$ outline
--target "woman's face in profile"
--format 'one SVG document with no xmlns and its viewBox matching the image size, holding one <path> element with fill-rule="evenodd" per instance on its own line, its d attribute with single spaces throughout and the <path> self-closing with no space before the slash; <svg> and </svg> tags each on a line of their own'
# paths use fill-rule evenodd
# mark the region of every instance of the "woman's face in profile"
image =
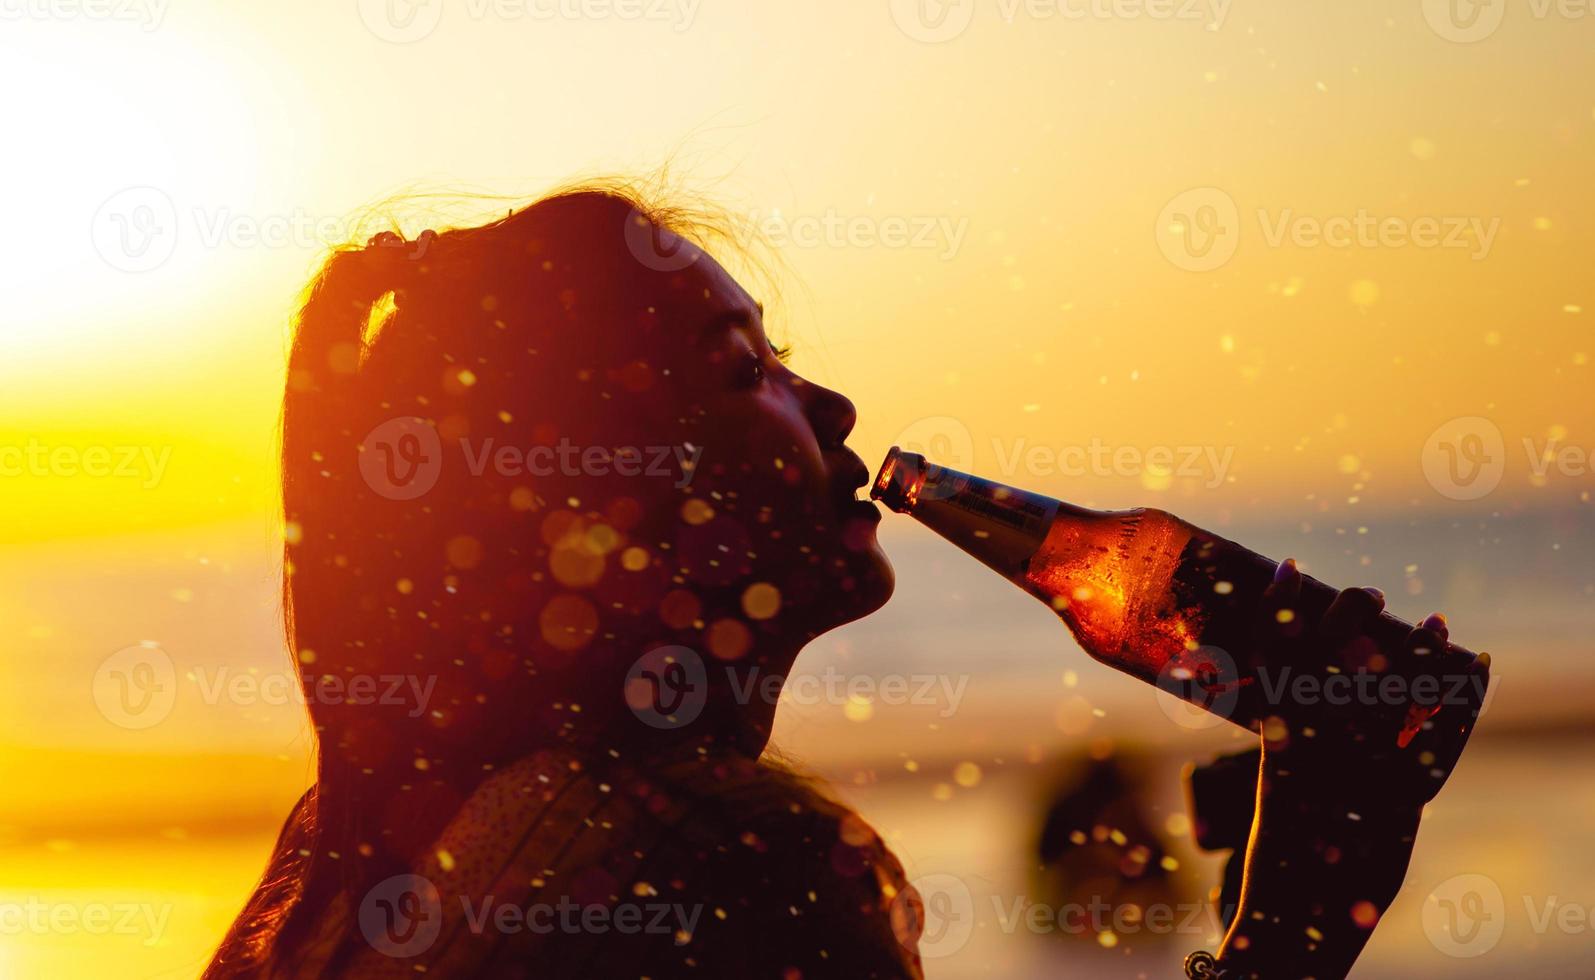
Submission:
<svg viewBox="0 0 1595 980">
<path fill-rule="evenodd" d="M 667 273 L 648 273 L 663 319 L 682 325 L 679 345 L 669 355 L 672 398 L 701 452 L 690 486 L 691 498 L 736 519 L 749 542 L 750 582 L 774 585 L 784 609 L 803 610 L 802 624 L 813 633 L 873 612 L 888 599 L 895 579 L 875 535 L 881 512 L 860 490 L 868 487 L 871 471 L 844 443 L 856 420 L 855 406 L 844 396 L 800 377 L 785 365 L 765 334 L 762 307 L 712 257 L 700 252 L 687 268 Z M 693 248 L 661 229 L 659 243 L 666 248 Z M 696 512 L 677 517 L 689 524 L 706 513 L 695 503 Z"/>
</svg>

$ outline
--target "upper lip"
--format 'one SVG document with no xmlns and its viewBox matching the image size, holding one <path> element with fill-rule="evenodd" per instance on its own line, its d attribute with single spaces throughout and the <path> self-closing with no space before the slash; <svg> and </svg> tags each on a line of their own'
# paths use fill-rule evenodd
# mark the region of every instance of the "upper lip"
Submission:
<svg viewBox="0 0 1595 980">
<path fill-rule="evenodd" d="M 871 475 L 867 466 L 859 456 L 850 450 L 844 450 L 838 463 L 837 480 L 841 487 L 842 495 L 850 499 L 854 498 L 856 489 L 870 484 Z"/>
</svg>

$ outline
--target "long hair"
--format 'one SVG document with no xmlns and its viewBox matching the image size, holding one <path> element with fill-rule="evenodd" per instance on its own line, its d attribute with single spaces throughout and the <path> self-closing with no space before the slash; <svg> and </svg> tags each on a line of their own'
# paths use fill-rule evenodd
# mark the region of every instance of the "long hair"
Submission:
<svg viewBox="0 0 1595 980">
<path fill-rule="evenodd" d="M 687 581 L 697 610 L 736 603 L 714 589 L 731 574 L 690 547 L 672 553 L 663 522 L 681 501 L 657 507 L 618 479 L 566 472 L 534 475 L 496 465 L 501 447 L 638 445 L 660 436 L 669 411 L 653 352 L 680 339 L 645 309 L 634 309 L 619 286 L 641 269 L 668 277 L 672 257 L 647 255 L 654 227 L 699 240 L 725 237 L 726 224 L 699 210 L 651 207 L 630 187 L 612 183 L 564 190 L 487 225 L 424 234 L 409 242 L 392 233 L 333 253 L 309 287 L 296 320 L 282 413 L 285 626 L 318 741 L 317 780 L 287 819 L 261 884 L 224 940 L 206 976 L 229 977 L 276 970 L 278 951 L 302 948 L 325 912 L 406 867 L 487 771 L 541 749 L 613 739 L 620 723 L 621 651 L 690 629 L 693 616 L 660 616 L 661 602 Z"/>
</svg>

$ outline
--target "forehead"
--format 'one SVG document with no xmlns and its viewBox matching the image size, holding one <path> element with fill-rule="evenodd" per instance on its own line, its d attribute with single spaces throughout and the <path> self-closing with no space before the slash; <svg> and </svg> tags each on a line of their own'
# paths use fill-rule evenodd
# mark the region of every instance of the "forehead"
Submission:
<svg viewBox="0 0 1595 980">
<path fill-rule="evenodd" d="M 680 318 L 684 327 L 694 330 L 705 327 L 726 314 L 742 314 L 756 321 L 760 305 L 714 257 L 670 230 L 661 228 L 655 232 L 663 253 L 678 257 L 672 264 L 681 268 L 653 270 L 654 288 L 649 290 L 658 298 L 658 306 Z"/>
</svg>

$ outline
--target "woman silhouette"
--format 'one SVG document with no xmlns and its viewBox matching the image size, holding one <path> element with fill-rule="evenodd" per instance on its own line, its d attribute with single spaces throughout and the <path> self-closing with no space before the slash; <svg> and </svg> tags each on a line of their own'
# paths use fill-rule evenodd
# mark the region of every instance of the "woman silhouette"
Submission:
<svg viewBox="0 0 1595 980">
<path fill-rule="evenodd" d="M 285 825 L 264 880 L 215 956 L 209 975 L 660 976 L 820 976 L 839 967 L 855 977 L 918 975 L 912 910 L 900 867 L 864 822 L 793 775 L 760 761 L 776 707 L 766 678 L 783 676 L 809 639 L 879 608 L 892 592 L 892 572 L 874 537 L 878 511 L 855 497 L 871 474 L 843 444 L 856 418 L 849 400 L 790 372 L 764 334 L 759 305 L 685 234 L 695 226 L 685 213 L 648 209 L 617 189 L 562 192 L 490 224 L 403 241 L 389 235 L 331 257 L 304 302 L 291 355 L 283 418 L 287 620 L 319 742 L 318 778 Z"/>
<path fill-rule="evenodd" d="M 491 224 L 402 240 L 392 233 L 334 255 L 313 283 L 298 318 L 283 407 L 287 629 L 319 741 L 318 778 L 286 821 L 263 879 L 212 960 L 207 977 L 918 977 L 922 907 L 899 864 L 865 822 L 797 776 L 764 758 L 781 679 L 806 642 L 882 606 L 894 581 L 875 537 L 878 511 L 858 495 L 871 474 L 844 444 L 856 418 L 850 401 L 791 372 L 764 333 L 761 306 L 693 241 L 703 226 L 689 213 L 647 207 L 620 188 L 592 187 L 553 195 Z M 1288 754 L 1275 744 L 1262 768 L 1261 813 L 1279 810 L 1241 902 L 1276 930 L 1231 937 L 1221 961 L 1264 976 L 1300 960 L 1303 929 L 1327 913 L 1306 890 L 1324 838 L 1295 832 L 1356 794 L 1311 774 L 1347 767 L 1297 744 Z M 1363 892 L 1358 866 L 1404 867 L 1417 811 L 1405 806 L 1397 820 L 1335 825 L 1337 849 L 1350 857 L 1322 884 L 1326 895 L 1387 906 L 1394 885 Z M 1319 977 L 1350 966 L 1372 922 L 1325 943 Z M 1379 605 L 1360 589 L 1344 593 L 1338 628 L 1354 630 Z M 1444 621 L 1429 621 L 1413 642 L 1434 645 Z M 1358 827 L 1386 835 L 1361 847 Z M 1339 802 L 1320 806 L 1319 784 Z M 1276 584 L 1282 602 L 1299 583 Z"/>
</svg>

